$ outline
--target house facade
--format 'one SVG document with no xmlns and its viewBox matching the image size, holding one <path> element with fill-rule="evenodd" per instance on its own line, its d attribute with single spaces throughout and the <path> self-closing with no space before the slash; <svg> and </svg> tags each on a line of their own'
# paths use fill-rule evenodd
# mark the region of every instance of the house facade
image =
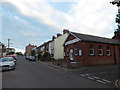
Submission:
<svg viewBox="0 0 120 90">
<path fill-rule="evenodd" d="M 26 46 L 25 51 L 25 55 L 31 55 L 31 53 L 32 49 L 36 47 L 36 46 L 29 44 L 30 45 Z"/>
<path fill-rule="evenodd" d="M 54 59 L 57 59 L 55 60 L 60 59 L 64 59 L 64 49 L 63 45 L 65 41 L 69 34 L 69 30 L 64 29 L 63 31 L 63 35 L 57 35 L 57 38 L 54 39 Z"/>
<path fill-rule="evenodd" d="M 10 52 L 15 53 L 15 49 L 13 48 L 7 48 L 7 52 L 9 52 L 12 53 Z"/>
<path fill-rule="evenodd" d="M 69 64 L 74 63 L 78 66 L 87 65 L 99 65 L 112 64 L 116 64 L 120 63 L 120 43 L 119 39 L 111 39 L 100 37 L 89 35 L 82 34 L 73 32 L 71 32 L 67 38 L 64 44 L 64 50 L 65 54 L 64 58 L 68 63 Z"/>
</svg>

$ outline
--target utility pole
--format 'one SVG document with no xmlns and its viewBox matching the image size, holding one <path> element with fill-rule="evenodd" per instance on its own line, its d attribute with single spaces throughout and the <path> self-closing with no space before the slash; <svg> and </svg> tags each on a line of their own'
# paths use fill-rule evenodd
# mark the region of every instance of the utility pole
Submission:
<svg viewBox="0 0 120 90">
<path fill-rule="evenodd" d="M 8 40 L 8 48 L 7 52 L 9 53 L 10 41 L 10 37 Z"/>
</svg>

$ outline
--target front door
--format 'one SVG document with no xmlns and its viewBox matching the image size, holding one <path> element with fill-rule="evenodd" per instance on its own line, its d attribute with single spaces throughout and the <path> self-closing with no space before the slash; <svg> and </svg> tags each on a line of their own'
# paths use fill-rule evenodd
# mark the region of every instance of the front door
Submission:
<svg viewBox="0 0 120 90">
<path fill-rule="evenodd" d="M 70 49 L 70 51 L 69 56 L 70 60 L 74 60 L 74 58 L 73 49 Z"/>
</svg>

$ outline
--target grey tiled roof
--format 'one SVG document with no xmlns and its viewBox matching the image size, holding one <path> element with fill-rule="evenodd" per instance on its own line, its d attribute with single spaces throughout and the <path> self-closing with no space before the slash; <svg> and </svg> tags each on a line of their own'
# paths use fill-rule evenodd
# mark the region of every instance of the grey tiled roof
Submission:
<svg viewBox="0 0 120 90">
<path fill-rule="evenodd" d="M 104 43 L 111 44 L 115 44 L 120 45 L 120 40 L 112 39 L 101 37 L 89 35 L 79 33 L 71 32 L 72 33 L 80 39 L 84 41 L 93 42 Z"/>
</svg>

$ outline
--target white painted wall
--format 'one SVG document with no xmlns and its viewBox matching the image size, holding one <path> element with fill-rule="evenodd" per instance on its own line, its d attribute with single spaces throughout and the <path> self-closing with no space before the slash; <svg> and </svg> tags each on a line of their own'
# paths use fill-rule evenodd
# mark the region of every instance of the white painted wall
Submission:
<svg viewBox="0 0 120 90">
<path fill-rule="evenodd" d="M 54 58 L 57 59 L 64 59 L 64 49 L 63 45 L 65 41 L 69 34 L 67 33 L 65 34 L 64 34 L 61 36 L 60 36 L 54 40 Z"/>
</svg>

